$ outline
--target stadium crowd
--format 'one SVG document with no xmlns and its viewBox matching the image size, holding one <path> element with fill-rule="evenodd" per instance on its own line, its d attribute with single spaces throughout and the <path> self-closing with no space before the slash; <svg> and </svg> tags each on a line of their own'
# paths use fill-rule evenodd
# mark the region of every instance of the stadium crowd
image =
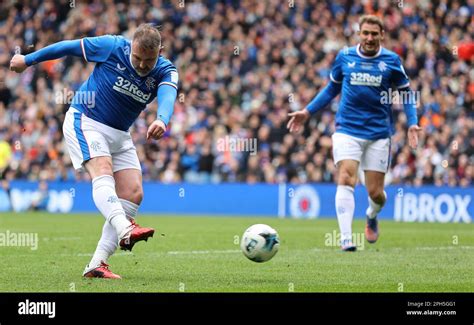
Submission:
<svg viewBox="0 0 474 325">
<path fill-rule="evenodd" d="M 328 81 L 331 65 L 339 49 L 357 44 L 357 24 L 360 14 L 373 13 L 383 18 L 386 30 L 384 46 L 400 55 L 417 96 L 419 122 L 424 129 L 418 150 L 412 153 L 407 144 L 405 117 L 402 105 L 394 104 L 395 133 L 392 139 L 392 183 L 472 186 L 474 174 L 474 56 L 472 52 L 474 29 L 474 1 L 423 0 L 415 1 L 323 1 L 309 0 L 283 1 L 277 0 L 211 1 L 96 1 L 66 0 L 46 1 L 32 0 L 13 5 L 8 0 L 0 6 L 0 170 L 2 179 L 58 180 L 86 179 L 87 173 L 76 173 L 66 152 L 62 132 L 62 123 L 73 94 L 92 71 L 94 64 L 72 57 L 43 63 L 29 68 L 22 75 L 9 71 L 9 61 L 15 52 L 27 53 L 62 40 L 118 33 L 128 38 L 140 23 L 149 22 L 160 25 L 164 48 L 163 54 L 176 65 L 180 74 L 180 88 L 169 130 L 164 138 L 158 141 L 146 140 L 147 127 L 156 117 L 156 101 L 141 115 L 131 130 L 142 166 L 144 180 L 157 180 L 164 183 L 179 182 L 257 182 L 274 183 L 333 182 L 335 175 L 331 144 L 337 100 L 310 120 L 302 134 L 290 134 L 286 128 L 289 112 L 303 108 Z M 246 139 L 257 139 L 257 150 L 253 152 L 223 149 L 217 144 L 224 139 L 237 142 Z"/>
</svg>

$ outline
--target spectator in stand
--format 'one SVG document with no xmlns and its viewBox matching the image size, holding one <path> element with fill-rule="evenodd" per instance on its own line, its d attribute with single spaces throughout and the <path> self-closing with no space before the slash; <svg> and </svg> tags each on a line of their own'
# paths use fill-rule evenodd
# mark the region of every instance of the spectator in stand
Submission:
<svg viewBox="0 0 474 325">
<path fill-rule="evenodd" d="M 363 14 L 375 14 L 383 18 L 386 28 L 384 45 L 401 56 L 413 89 L 417 91 L 417 105 L 420 124 L 425 130 L 416 153 L 409 150 L 405 139 L 406 129 L 402 105 L 394 104 L 395 133 L 393 137 L 391 165 L 394 183 L 472 186 L 474 158 L 474 57 L 473 53 L 474 5 L 473 0 L 458 0 L 405 2 L 401 9 L 389 1 L 295 1 L 292 7 L 285 1 L 194 1 L 183 7 L 178 2 L 157 0 L 136 2 L 112 1 L 76 1 L 72 8 L 69 0 L 40 1 L 34 0 L 23 3 L 4 1 L 0 4 L 0 143 L 9 145 L 8 165 L 0 169 L 0 178 L 13 179 L 47 180 L 88 179 L 87 174 L 76 174 L 66 153 L 60 126 L 74 93 L 91 72 L 94 66 L 72 57 L 40 64 L 19 75 L 8 71 L 9 61 L 16 49 L 26 53 L 60 40 L 119 33 L 129 38 L 140 23 L 148 22 L 160 25 L 165 47 L 163 52 L 178 68 L 182 83 L 169 131 L 161 141 L 144 141 L 147 126 L 156 114 L 156 103 L 139 117 L 131 130 L 142 166 L 144 179 L 163 182 L 295 182 L 333 182 L 335 177 L 330 136 L 334 131 L 334 117 L 337 101 L 333 101 L 332 109 L 310 121 L 303 134 L 288 134 L 285 128 L 288 112 L 303 108 L 328 80 L 330 68 L 336 53 L 354 39 L 358 17 Z M 258 152 L 253 156 L 246 152 L 220 152 L 216 142 L 224 136 L 257 139 Z M 0 154 L 0 165 L 6 155 Z"/>
</svg>

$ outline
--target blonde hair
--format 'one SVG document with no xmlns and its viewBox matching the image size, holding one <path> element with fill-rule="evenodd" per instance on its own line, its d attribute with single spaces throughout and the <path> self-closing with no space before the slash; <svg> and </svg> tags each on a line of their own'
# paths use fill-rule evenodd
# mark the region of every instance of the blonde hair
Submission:
<svg viewBox="0 0 474 325">
<path fill-rule="evenodd" d="M 373 15 L 363 15 L 359 20 L 359 30 L 361 30 L 364 23 L 373 24 L 379 25 L 381 33 L 383 30 L 384 32 L 384 28 L 382 20 L 377 16 Z"/>
<path fill-rule="evenodd" d="M 143 23 L 145 24 L 140 24 L 134 33 L 133 37 L 133 41 L 139 44 L 140 47 L 149 50 L 161 49 L 161 37 L 160 33 L 158 29 L 155 25 L 148 23 Z"/>
</svg>

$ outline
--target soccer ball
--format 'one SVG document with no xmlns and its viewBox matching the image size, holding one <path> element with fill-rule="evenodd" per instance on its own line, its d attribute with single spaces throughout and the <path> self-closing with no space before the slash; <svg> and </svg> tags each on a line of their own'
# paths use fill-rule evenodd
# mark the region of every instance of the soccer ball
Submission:
<svg viewBox="0 0 474 325">
<path fill-rule="evenodd" d="M 270 260 L 278 251 L 280 243 L 278 234 L 276 230 L 265 224 L 255 224 L 248 228 L 244 233 L 241 240 L 241 249 L 244 255 L 249 259 L 255 262 L 265 262 Z"/>
</svg>

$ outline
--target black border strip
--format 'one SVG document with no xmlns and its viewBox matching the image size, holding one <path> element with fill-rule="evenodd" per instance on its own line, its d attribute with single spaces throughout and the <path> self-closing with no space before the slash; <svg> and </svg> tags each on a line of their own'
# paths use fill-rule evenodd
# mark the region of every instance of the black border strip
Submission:
<svg viewBox="0 0 474 325">
<path fill-rule="evenodd" d="M 281 320 L 344 320 L 348 321 L 365 320 L 390 320 L 402 323 L 457 323 L 474 324 L 474 293 L 0 293 L 0 324 L 5 325 L 22 321 L 31 322 L 61 322 L 73 320 L 88 321 L 87 325 L 92 321 L 109 321 L 114 319 L 119 321 L 158 320 L 244 320 L 248 321 L 276 319 Z M 44 315 L 18 315 L 19 302 L 33 302 L 55 302 L 55 318 L 51 319 Z M 411 316 L 406 313 L 411 310 L 424 311 L 428 310 L 455 311 L 456 315 L 423 315 Z"/>
</svg>

